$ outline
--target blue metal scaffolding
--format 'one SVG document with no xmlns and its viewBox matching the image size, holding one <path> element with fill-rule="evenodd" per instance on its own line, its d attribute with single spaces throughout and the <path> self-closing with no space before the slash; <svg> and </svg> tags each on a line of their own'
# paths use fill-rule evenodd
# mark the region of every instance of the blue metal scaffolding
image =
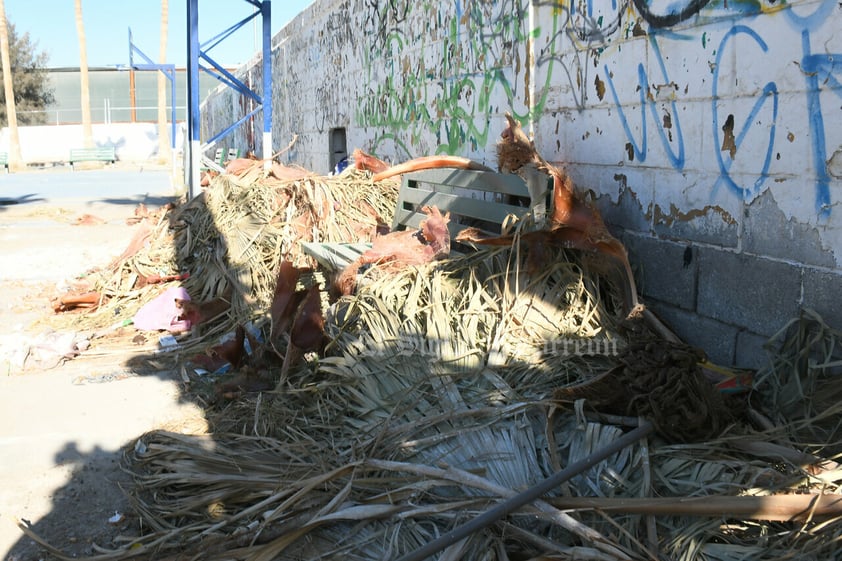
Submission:
<svg viewBox="0 0 842 561">
<path fill-rule="evenodd" d="M 136 70 L 147 71 L 151 70 L 156 71 L 161 71 L 168 79 L 170 83 L 171 125 L 171 148 L 175 151 L 176 135 L 176 95 L 175 64 L 156 64 L 133 43 L 131 28 L 129 28 L 129 65 L 132 72 Z M 138 55 L 146 62 L 137 64 L 134 61 L 134 54 Z M 134 100 L 134 81 L 132 78 L 131 91 L 132 100 Z M 134 121 L 134 101 L 132 101 L 132 121 Z"/>
<path fill-rule="evenodd" d="M 200 172 L 204 150 L 231 133 L 240 125 L 260 111 L 263 110 L 263 159 L 267 161 L 272 157 L 272 88 L 271 65 L 271 0 L 242 0 L 256 8 L 253 13 L 207 41 L 200 43 L 198 33 L 199 11 L 199 0 L 187 0 L 188 50 L 187 83 L 187 138 L 185 158 L 185 178 L 191 199 L 194 194 L 194 189 L 200 185 Z M 262 18 L 262 66 L 263 81 L 262 96 L 254 92 L 245 84 L 211 58 L 208 52 L 236 31 L 258 16 Z M 213 137 L 202 144 L 200 136 L 201 121 L 199 91 L 199 70 L 207 72 L 237 92 L 254 100 L 257 105 L 252 111 Z M 207 63 L 210 67 L 203 65 L 200 61 Z"/>
</svg>

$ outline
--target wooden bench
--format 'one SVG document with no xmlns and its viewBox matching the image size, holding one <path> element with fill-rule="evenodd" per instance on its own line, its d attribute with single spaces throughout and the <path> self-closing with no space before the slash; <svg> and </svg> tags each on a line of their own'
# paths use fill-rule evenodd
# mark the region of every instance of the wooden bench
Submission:
<svg viewBox="0 0 842 561">
<path fill-rule="evenodd" d="M 6 173 L 9 173 L 8 152 L 0 152 L 0 163 L 4 168 Z"/>
<path fill-rule="evenodd" d="M 80 162 L 89 161 L 100 161 L 113 164 L 116 160 L 115 148 L 112 146 L 107 147 L 85 148 L 75 149 L 71 149 L 70 153 L 69 162 L 71 167 L 75 172 L 75 164 Z"/>
<path fill-rule="evenodd" d="M 417 229 L 426 216 L 421 209 L 425 206 L 436 206 L 442 213 L 451 212 L 451 218 L 448 225 L 452 239 L 465 228 L 473 226 L 495 235 L 501 232 L 503 222 L 511 215 L 522 217 L 536 208 L 543 213 L 548 207 L 552 183 L 547 176 L 546 189 L 541 195 L 542 200 L 531 202 L 528 188 L 521 178 L 512 174 L 444 168 L 407 173 L 403 176 L 392 227 L 392 232 L 410 228 Z M 302 251 L 315 259 L 323 267 L 330 271 L 340 271 L 371 247 L 370 243 L 331 243 L 301 242 Z"/>
</svg>

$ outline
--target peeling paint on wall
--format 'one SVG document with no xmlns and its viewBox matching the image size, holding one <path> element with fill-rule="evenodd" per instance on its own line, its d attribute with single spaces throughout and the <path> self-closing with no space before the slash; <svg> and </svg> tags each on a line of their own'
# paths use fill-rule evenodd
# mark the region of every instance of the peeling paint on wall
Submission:
<svg viewBox="0 0 842 561">
<path fill-rule="evenodd" d="M 723 137 L 722 142 L 721 151 L 726 152 L 730 155 L 731 160 L 735 160 L 737 149 L 734 133 L 734 117 L 731 113 L 727 118 L 725 123 L 722 127 Z"/>
<path fill-rule="evenodd" d="M 833 155 L 827 163 L 828 173 L 832 176 L 838 179 L 842 179 L 842 147 L 841 147 L 835 151 Z"/>
<path fill-rule="evenodd" d="M 594 83 L 596 91 L 597 97 L 601 102 L 603 100 L 605 92 L 605 85 L 598 75 L 596 75 Z"/>
<path fill-rule="evenodd" d="M 718 216 L 724 224 L 733 225 L 737 225 L 737 220 L 721 207 L 713 205 L 709 205 L 703 208 L 696 208 L 683 212 L 673 204 L 667 213 L 658 205 L 654 205 L 653 219 L 656 224 L 663 224 L 669 227 L 673 226 L 677 222 L 688 222 L 701 217 Z"/>
<path fill-rule="evenodd" d="M 820 233 L 821 227 L 802 223 L 792 218 L 787 217 L 771 192 L 767 191 L 746 207 L 745 220 L 744 249 L 748 252 L 821 267 L 833 267 L 836 262 L 833 249 L 823 244 Z"/>
</svg>

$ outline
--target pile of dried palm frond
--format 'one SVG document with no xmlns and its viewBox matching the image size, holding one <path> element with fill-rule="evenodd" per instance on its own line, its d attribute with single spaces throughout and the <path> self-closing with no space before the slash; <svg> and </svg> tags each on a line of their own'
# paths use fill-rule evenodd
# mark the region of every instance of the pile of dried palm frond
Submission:
<svg viewBox="0 0 842 561">
<path fill-rule="evenodd" d="M 535 243 L 514 233 L 512 246 L 486 248 L 439 262 L 386 272 L 375 267 L 363 274 L 353 295 L 341 298 L 327 311 L 325 351 L 294 366 L 275 391 L 236 400 L 212 416 L 213 434 L 189 436 L 157 431 L 140 437 L 126 453 L 126 467 L 136 479 L 133 497 L 141 533 L 99 555 L 98 560 L 134 558 L 271 559 L 421 559 L 413 553 L 441 541 L 439 559 L 736 559 L 830 559 L 842 534 L 840 447 L 839 346 L 842 336 L 808 312 L 774 338 L 778 360 L 759 376 L 751 399 L 721 397 L 704 378 L 701 353 L 651 332 L 641 320 L 624 317 L 622 291 L 603 276 L 599 258 L 558 245 L 540 248 L 543 259 L 536 268 Z M 148 279 L 190 273 L 183 284 L 198 302 L 227 294 L 232 302 L 225 316 L 192 341 L 196 345 L 246 322 L 264 317 L 271 307 L 281 261 L 305 265 L 299 241 L 365 241 L 392 218 L 397 185 L 372 182 L 370 174 L 351 170 L 337 177 L 270 178 L 257 163 L 238 176 L 220 175 L 206 192 L 141 229 L 130 252 L 100 273 L 95 288 L 109 300 L 84 318 L 96 329 L 128 315 L 160 292 Z M 555 473 L 563 475 L 549 492 L 503 512 L 502 508 Z M 478 516 L 488 521 L 447 542 Z"/>
<path fill-rule="evenodd" d="M 747 417 L 734 414 L 707 440 L 670 444 L 662 434 L 643 438 L 602 460 L 593 455 L 623 437 L 624 425 L 649 424 L 634 417 L 598 416 L 582 398 L 569 405 L 553 399 L 558 388 L 586 385 L 633 354 L 641 331 L 625 323 L 617 290 L 589 269 L 579 254 L 560 249 L 532 276 L 518 245 L 480 251 L 441 262 L 362 280 L 355 295 L 338 300 L 327 315 L 327 352 L 292 371 L 284 390 L 234 402 L 216 420 L 213 435 L 187 436 L 158 431 L 142 436 L 126 454 L 127 467 L 137 478 L 133 496 L 145 533 L 102 555 L 99 559 L 200 557 L 204 559 L 396 559 L 410 554 L 563 468 L 594 459 L 544 496 L 444 547 L 439 559 L 734 559 L 830 559 L 842 534 L 839 502 L 831 505 L 842 481 L 838 458 L 840 400 L 783 403 L 797 386 L 805 399 L 832 387 L 842 336 L 806 316 L 777 338 L 782 350 L 775 367 L 760 377 L 755 403 L 743 403 Z M 262 281 L 235 268 L 235 281 L 257 293 Z M 628 402 L 645 400 L 645 388 L 635 388 Z M 671 376 L 696 375 L 675 366 Z M 243 239 L 259 239 L 257 225 Z M 656 364 L 667 366 L 673 347 Z M 653 406 L 630 410 L 652 415 Z M 676 364 L 685 364 L 687 353 L 678 353 Z M 201 263 L 214 264 L 213 251 Z"/>
<path fill-rule="evenodd" d="M 211 341 L 240 323 L 258 320 L 264 316 L 271 304 L 279 262 L 286 259 L 301 265 L 309 264 L 300 250 L 300 242 L 371 241 L 379 229 L 387 229 L 391 223 L 397 198 L 397 182 L 372 182 L 371 173 L 350 169 L 339 175 L 323 176 L 303 173 L 296 179 L 278 179 L 265 173 L 261 161 L 257 161 L 238 175 L 226 174 L 215 177 L 207 189 L 192 200 L 164 213 L 154 214 L 140 225 L 130 248 L 110 265 L 88 275 L 88 289 L 101 294 L 101 305 L 85 313 L 56 317 L 77 329 L 101 330 L 133 316 L 141 306 L 156 297 L 171 284 L 150 284 L 149 278 L 182 275 L 189 278 L 179 281 L 196 301 L 204 301 L 223 294 L 230 295 L 231 306 L 225 317 L 192 341 L 193 346 Z"/>
</svg>

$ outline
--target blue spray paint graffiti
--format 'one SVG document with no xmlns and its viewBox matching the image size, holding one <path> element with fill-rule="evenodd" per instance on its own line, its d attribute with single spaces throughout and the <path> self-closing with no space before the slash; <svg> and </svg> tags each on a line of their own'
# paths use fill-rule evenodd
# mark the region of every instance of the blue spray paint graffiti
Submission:
<svg viewBox="0 0 842 561">
<path fill-rule="evenodd" d="M 711 146 L 698 170 L 715 164 L 714 196 L 722 188 L 743 200 L 751 199 L 768 186 L 775 166 L 773 154 L 781 148 L 783 119 L 779 115 L 779 87 L 796 103 L 803 98 L 807 122 L 793 124 L 811 150 L 807 173 L 814 189 L 816 212 L 821 219 L 829 218 L 838 181 L 826 169 L 838 136 L 826 114 L 842 95 L 842 56 L 825 46 L 830 27 L 839 23 L 838 0 L 805 1 L 751 0 L 727 3 L 722 0 L 507 0 L 496 2 L 413 3 L 406 0 L 363 0 L 355 10 L 346 2 L 330 34 L 341 38 L 352 59 L 355 48 L 366 73 L 355 87 L 356 107 L 351 122 L 369 130 L 370 148 L 387 141 L 402 158 L 420 153 L 487 154 L 499 125 L 495 117 L 507 109 L 524 124 L 556 110 L 584 113 L 591 108 L 589 68 L 606 75 L 597 77 L 599 97 L 609 91 L 634 160 L 650 164 L 662 154 L 674 170 L 682 171 L 698 163 L 685 156 L 685 144 Z M 732 98 L 721 87 L 728 78 L 722 64 L 744 43 L 767 62 L 774 79 L 763 78 L 748 100 Z M 690 41 L 702 47 L 688 81 L 695 90 L 687 97 L 690 103 L 707 98 L 701 88 L 711 93 L 712 113 L 699 130 L 674 82 L 683 74 L 677 64 L 694 64 L 694 57 L 680 46 L 674 59 L 668 49 L 678 41 Z M 752 165 L 745 158 L 736 162 L 720 149 L 726 119 L 734 150 L 762 156 Z M 632 71 L 631 79 L 614 77 L 600 58 L 611 55 Z M 647 51 L 641 60 L 629 59 L 626 42 L 645 36 Z M 771 60 L 779 43 L 785 41 L 793 59 Z M 772 17 L 788 23 L 795 32 L 779 36 L 782 26 L 772 24 Z M 630 100 L 617 91 L 637 86 L 641 91 Z M 799 71 L 803 74 L 794 87 L 784 74 Z M 767 71 L 758 63 L 751 75 Z M 330 83 L 316 92 L 332 92 Z M 764 30 L 774 28 L 774 41 Z M 363 30 L 363 41 L 352 30 Z"/>
<path fill-rule="evenodd" d="M 827 170 L 828 151 L 821 96 L 822 92 L 832 92 L 842 98 L 842 54 L 813 54 L 811 46 L 811 32 L 827 24 L 837 4 L 833 0 L 826 0 L 818 4 L 811 14 L 802 15 L 792 7 L 780 7 L 800 35 L 802 51 L 800 65 L 806 84 L 804 91 L 807 105 L 815 186 L 815 209 L 820 220 L 827 220 L 831 211 L 831 178 Z M 744 200 L 749 200 L 761 192 L 768 180 L 774 152 L 779 102 L 777 84 L 773 81 L 767 82 L 757 94 L 757 98 L 742 124 L 733 125 L 733 115 L 729 115 L 734 151 L 746 141 L 750 131 L 758 125 L 757 120 L 762 110 L 770 110 L 770 124 L 767 119 L 768 134 L 761 164 L 751 184 L 741 185 L 732 176 L 733 159 L 721 150 L 723 123 L 719 117 L 724 100 L 718 95 L 724 54 L 733 48 L 732 43 L 737 36 L 746 36 L 764 53 L 768 52 L 768 46 L 761 36 L 747 25 L 737 25 L 728 31 L 716 49 L 716 61 L 713 68 L 711 133 L 715 146 L 715 155 L 720 174 L 712 190 L 713 196 L 722 185 Z M 668 140 L 666 131 L 657 118 L 655 102 L 650 93 L 654 87 L 642 63 L 637 68 L 640 93 L 640 124 L 638 137 L 629 123 L 631 109 L 622 106 L 608 64 L 603 67 L 619 118 L 635 159 L 644 163 L 648 154 L 648 111 L 654 121 L 662 144 L 674 169 L 684 169 L 684 141 L 679 114 L 672 103 L 673 134 L 679 144 L 675 151 Z M 686 35 L 671 34 L 669 27 L 694 15 L 706 6 L 717 8 L 708 0 L 689 0 L 669 5 L 669 11 L 654 13 L 647 0 L 632 0 L 637 11 L 650 26 L 647 34 L 652 48 L 650 52 L 659 66 L 665 83 L 670 83 L 659 44 L 659 38 L 687 39 Z M 739 8 L 724 7 L 746 15 L 762 15 L 762 7 L 749 4 Z"/>
<path fill-rule="evenodd" d="M 826 166 L 827 152 L 824 122 L 820 98 L 821 86 L 824 85 L 842 98 L 842 88 L 833 73 L 842 73 L 842 63 L 838 62 L 842 58 L 842 54 L 813 55 L 810 40 L 810 30 L 825 23 L 831 15 L 836 2 L 829 0 L 820 4 L 814 13 L 803 17 L 792 10 L 787 10 L 787 15 L 793 27 L 801 31 L 802 56 L 801 69 L 805 76 L 808 114 L 813 153 L 813 163 L 816 173 L 816 211 L 820 220 L 825 220 L 829 217 L 831 209 L 830 188 L 830 179 Z"/>
<path fill-rule="evenodd" d="M 842 88 L 832 73 L 836 71 L 842 71 L 842 64 L 834 61 L 834 57 L 842 59 L 842 54 L 834 55 L 811 55 L 810 40 L 809 33 L 805 30 L 802 34 L 802 43 L 804 55 L 801 64 L 807 84 L 807 97 L 808 111 L 813 147 L 813 164 L 817 174 L 816 181 L 816 210 L 820 219 L 828 219 L 830 212 L 830 178 L 826 165 L 827 153 L 824 123 L 820 100 L 820 83 L 826 83 L 833 90 L 842 97 Z"/>
<path fill-rule="evenodd" d="M 769 167 L 771 163 L 775 140 L 775 136 L 778 107 L 778 91 L 774 82 L 768 82 L 763 88 L 748 117 L 734 140 L 733 146 L 735 151 L 739 149 L 758 114 L 771 96 L 772 100 L 772 122 L 769 128 L 769 136 L 766 154 L 762 167 L 752 187 L 739 186 L 730 175 L 730 168 L 733 162 L 730 158 L 726 161 L 723 155 L 723 150 L 717 149 L 716 154 L 721 176 L 713 188 L 714 194 L 722 181 L 734 192 L 747 200 L 758 194 L 768 176 Z M 735 26 L 724 36 L 717 50 L 712 96 L 712 128 L 716 147 L 722 146 L 722 139 L 720 135 L 721 127 L 719 117 L 719 81 L 723 55 L 728 45 L 735 36 L 745 34 L 752 38 L 759 45 L 763 52 L 768 51 L 768 46 L 756 32 L 745 26 Z"/>
<path fill-rule="evenodd" d="M 633 148 L 635 157 L 641 162 L 645 161 L 647 156 L 647 106 L 648 106 L 661 142 L 673 167 L 678 170 L 683 169 L 685 162 L 685 154 L 684 141 L 680 123 L 680 118 L 675 101 L 671 101 L 671 122 L 675 124 L 676 131 L 675 136 L 678 146 L 677 153 L 673 150 L 664 125 L 658 118 L 656 102 L 653 97 L 647 95 L 651 91 L 651 87 L 648 76 L 642 64 L 638 64 L 638 75 L 640 96 L 641 130 L 642 136 L 640 144 L 636 142 L 628 122 L 625 111 L 621 104 L 612 77 L 606 64 L 604 68 L 608 83 L 617 108 L 622 126 Z M 651 33 L 649 37 L 653 52 L 658 62 L 665 84 L 671 84 L 655 35 Z"/>
</svg>

